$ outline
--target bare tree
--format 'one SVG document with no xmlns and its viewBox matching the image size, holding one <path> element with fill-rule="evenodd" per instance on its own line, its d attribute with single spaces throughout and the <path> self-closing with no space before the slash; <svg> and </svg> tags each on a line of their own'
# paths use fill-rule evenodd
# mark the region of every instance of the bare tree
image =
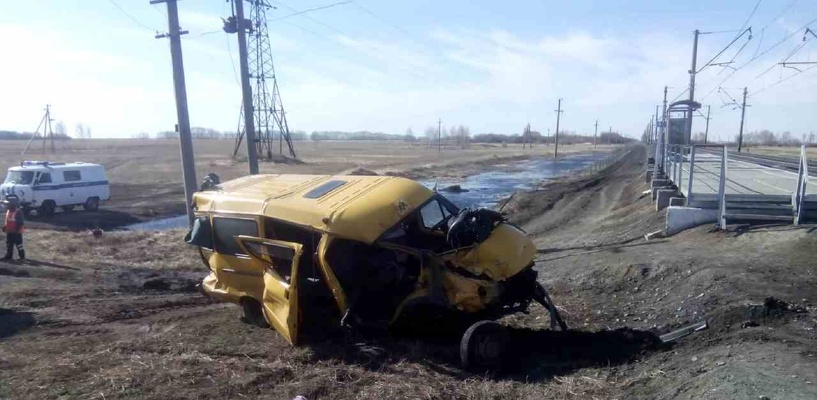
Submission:
<svg viewBox="0 0 817 400">
<path fill-rule="evenodd" d="M 59 137 L 63 137 L 67 136 L 66 134 L 66 130 L 64 122 L 61 120 L 55 124 L 54 130 L 53 132 L 55 136 Z"/>
<path fill-rule="evenodd" d="M 433 142 L 437 139 L 438 135 L 438 131 L 437 127 L 431 126 L 430 126 L 426 128 L 424 132 L 424 136 L 427 138 L 429 147 L 430 147 Z"/>
<path fill-rule="evenodd" d="M 91 137 L 91 132 L 90 127 L 82 123 L 78 123 L 75 127 L 75 135 L 77 138 L 84 139 L 90 139 Z"/>
</svg>

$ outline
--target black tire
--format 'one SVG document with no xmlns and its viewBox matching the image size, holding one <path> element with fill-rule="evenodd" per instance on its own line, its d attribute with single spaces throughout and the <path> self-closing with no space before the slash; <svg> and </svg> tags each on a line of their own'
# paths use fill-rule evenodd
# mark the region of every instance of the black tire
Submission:
<svg viewBox="0 0 817 400">
<path fill-rule="evenodd" d="M 504 355 L 508 345 L 508 333 L 505 327 L 493 321 L 480 321 L 470 326 L 463 335 L 460 344 L 460 357 L 463 368 L 470 369 L 498 369 L 502 367 Z"/>
<path fill-rule="evenodd" d="M 73 205 L 65 205 L 60 208 L 65 212 L 71 212 L 73 211 L 75 206 Z"/>
<path fill-rule="evenodd" d="M 256 300 L 251 298 L 246 298 L 241 300 L 242 314 L 240 318 L 242 322 L 255 326 L 268 329 L 269 325 L 265 319 L 261 308 L 261 304 Z"/>
<path fill-rule="evenodd" d="M 98 210 L 100 201 L 98 197 L 89 197 L 83 205 L 84 210 L 87 211 L 93 212 Z"/>
<path fill-rule="evenodd" d="M 54 213 L 56 209 L 56 205 L 54 201 L 50 200 L 45 200 L 41 205 L 38 210 L 38 215 L 42 215 L 42 216 L 47 218 L 53 216 Z"/>
</svg>

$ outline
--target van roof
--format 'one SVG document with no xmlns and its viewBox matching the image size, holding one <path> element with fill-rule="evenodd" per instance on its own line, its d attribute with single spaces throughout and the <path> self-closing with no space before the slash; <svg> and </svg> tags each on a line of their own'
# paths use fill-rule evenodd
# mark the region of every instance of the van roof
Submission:
<svg viewBox="0 0 817 400">
<path fill-rule="evenodd" d="M 63 163 L 61 162 L 35 161 L 25 161 L 19 166 L 15 166 L 8 169 L 11 171 L 40 170 L 47 169 L 70 169 L 103 167 L 99 164 L 80 162 Z"/>
<path fill-rule="evenodd" d="M 310 227 L 346 238 L 368 243 L 372 243 L 411 211 L 425 202 L 433 195 L 433 191 L 410 179 L 387 176 L 319 175 L 282 175 L 252 175 L 222 183 L 219 190 L 197 192 L 194 197 L 197 210 L 222 213 L 261 215 Z"/>
</svg>

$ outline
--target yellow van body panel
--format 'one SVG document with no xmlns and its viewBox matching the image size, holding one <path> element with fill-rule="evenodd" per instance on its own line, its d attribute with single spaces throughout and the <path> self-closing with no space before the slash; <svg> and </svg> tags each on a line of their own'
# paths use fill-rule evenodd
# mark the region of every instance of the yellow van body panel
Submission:
<svg viewBox="0 0 817 400">
<path fill-rule="evenodd" d="M 383 176 L 278 175 L 253 175 L 222 183 L 217 190 L 197 192 L 194 196 L 194 205 L 197 215 L 219 216 L 258 219 L 259 238 L 265 238 L 264 217 L 296 225 L 321 234 L 321 239 L 316 248 L 315 261 L 342 315 L 349 309 L 348 299 L 326 255 L 333 242 L 340 238 L 374 245 L 383 234 L 434 196 L 433 191 L 414 181 L 404 178 Z M 510 278 L 531 265 L 536 253 L 535 246 L 525 233 L 509 224 L 502 223 L 495 227 L 488 238 L 477 245 L 437 255 L 442 269 L 441 282 L 445 299 L 451 307 L 466 312 L 477 312 L 485 309 L 499 298 L 499 282 Z M 293 317 L 298 315 L 297 294 L 289 293 L 289 308 L 272 306 L 273 300 L 265 290 L 266 285 L 281 284 L 271 280 L 263 261 L 252 258 L 228 256 L 205 250 L 203 254 L 213 271 L 204 279 L 202 287 L 211 297 L 238 304 L 244 296 L 254 298 L 262 304 L 265 317 L 291 344 L 298 344 L 297 331 Z M 393 321 L 400 314 L 405 304 L 411 300 L 431 295 L 431 276 L 428 266 L 423 266 L 413 292 L 398 305 Z M 308 195 L 313 190 L 320 191 L 327 186 L 333 188 L 318 196 Z M 344 182 L 338 186 L 333 181 Z"/>
<path fill-rule="evenodd" d="M 309 227 L 344 238 L 371 244 L 407 214 L 426 201 L 433 195 L 433 191 L 416 182 L 406 178 L 385 176 L 278 175 L 253 175 L 222 183 L 221 190 L 199 192 L 194 195 L 194 202 L 199 212 L 214 212 L 236 214 L 261 215 Z M 341 181 L 346 183 L 317 198 L 304 197 L 311 191 L 331 181 Z"/>
<path fill-rule="evenodd" d="M 489 237 L 477 246 L 458 251 L 455 258 L 457 266 L 461 267 L 476 275 L 483 275 L 495 281 L 502 281 L 515 275 L 530 264 L 536 253 L 536 247 L 526 234 L 514 226 L 507 224 L 501 224 L 494 229 Z"/>
</svg>

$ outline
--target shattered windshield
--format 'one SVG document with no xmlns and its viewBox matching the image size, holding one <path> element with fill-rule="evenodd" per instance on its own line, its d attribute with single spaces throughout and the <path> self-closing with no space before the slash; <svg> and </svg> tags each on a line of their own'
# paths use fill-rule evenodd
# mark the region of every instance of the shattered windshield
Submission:
<svg viewBox="0 0 817 400">
<path fill-rule="evenodd" d="M 421 208 L 421 214 L 424 228 L 433 229 L 439 225 L 448 217 L 453 213 L 447 209 L 445 205 L 436 199 L 434 199 Z"/>
<path fill-rule="evenodd" d="M 11 183 L 27 185 L 33 182 L 34 175 L 34 171 L 9 171 L 9 172 L 6 178 L 5 183 Z"/>
<path fill-rule="evenodd" d="M 425 203 L 424 205 L 408 214 L 405 218 L 385 233 L 382 237 L 383 240 L 392 241 L 399 241 L 405 239 L 407 235 L 416 237 L 425 233 L 417 231 L 417 228 L 423 228 L 429 230 L 446 226 L 445 222 L 453 215 L 457 214 L 458 208 L 451 202 L 442 196 L 437 194 Z"/>
</svg>

